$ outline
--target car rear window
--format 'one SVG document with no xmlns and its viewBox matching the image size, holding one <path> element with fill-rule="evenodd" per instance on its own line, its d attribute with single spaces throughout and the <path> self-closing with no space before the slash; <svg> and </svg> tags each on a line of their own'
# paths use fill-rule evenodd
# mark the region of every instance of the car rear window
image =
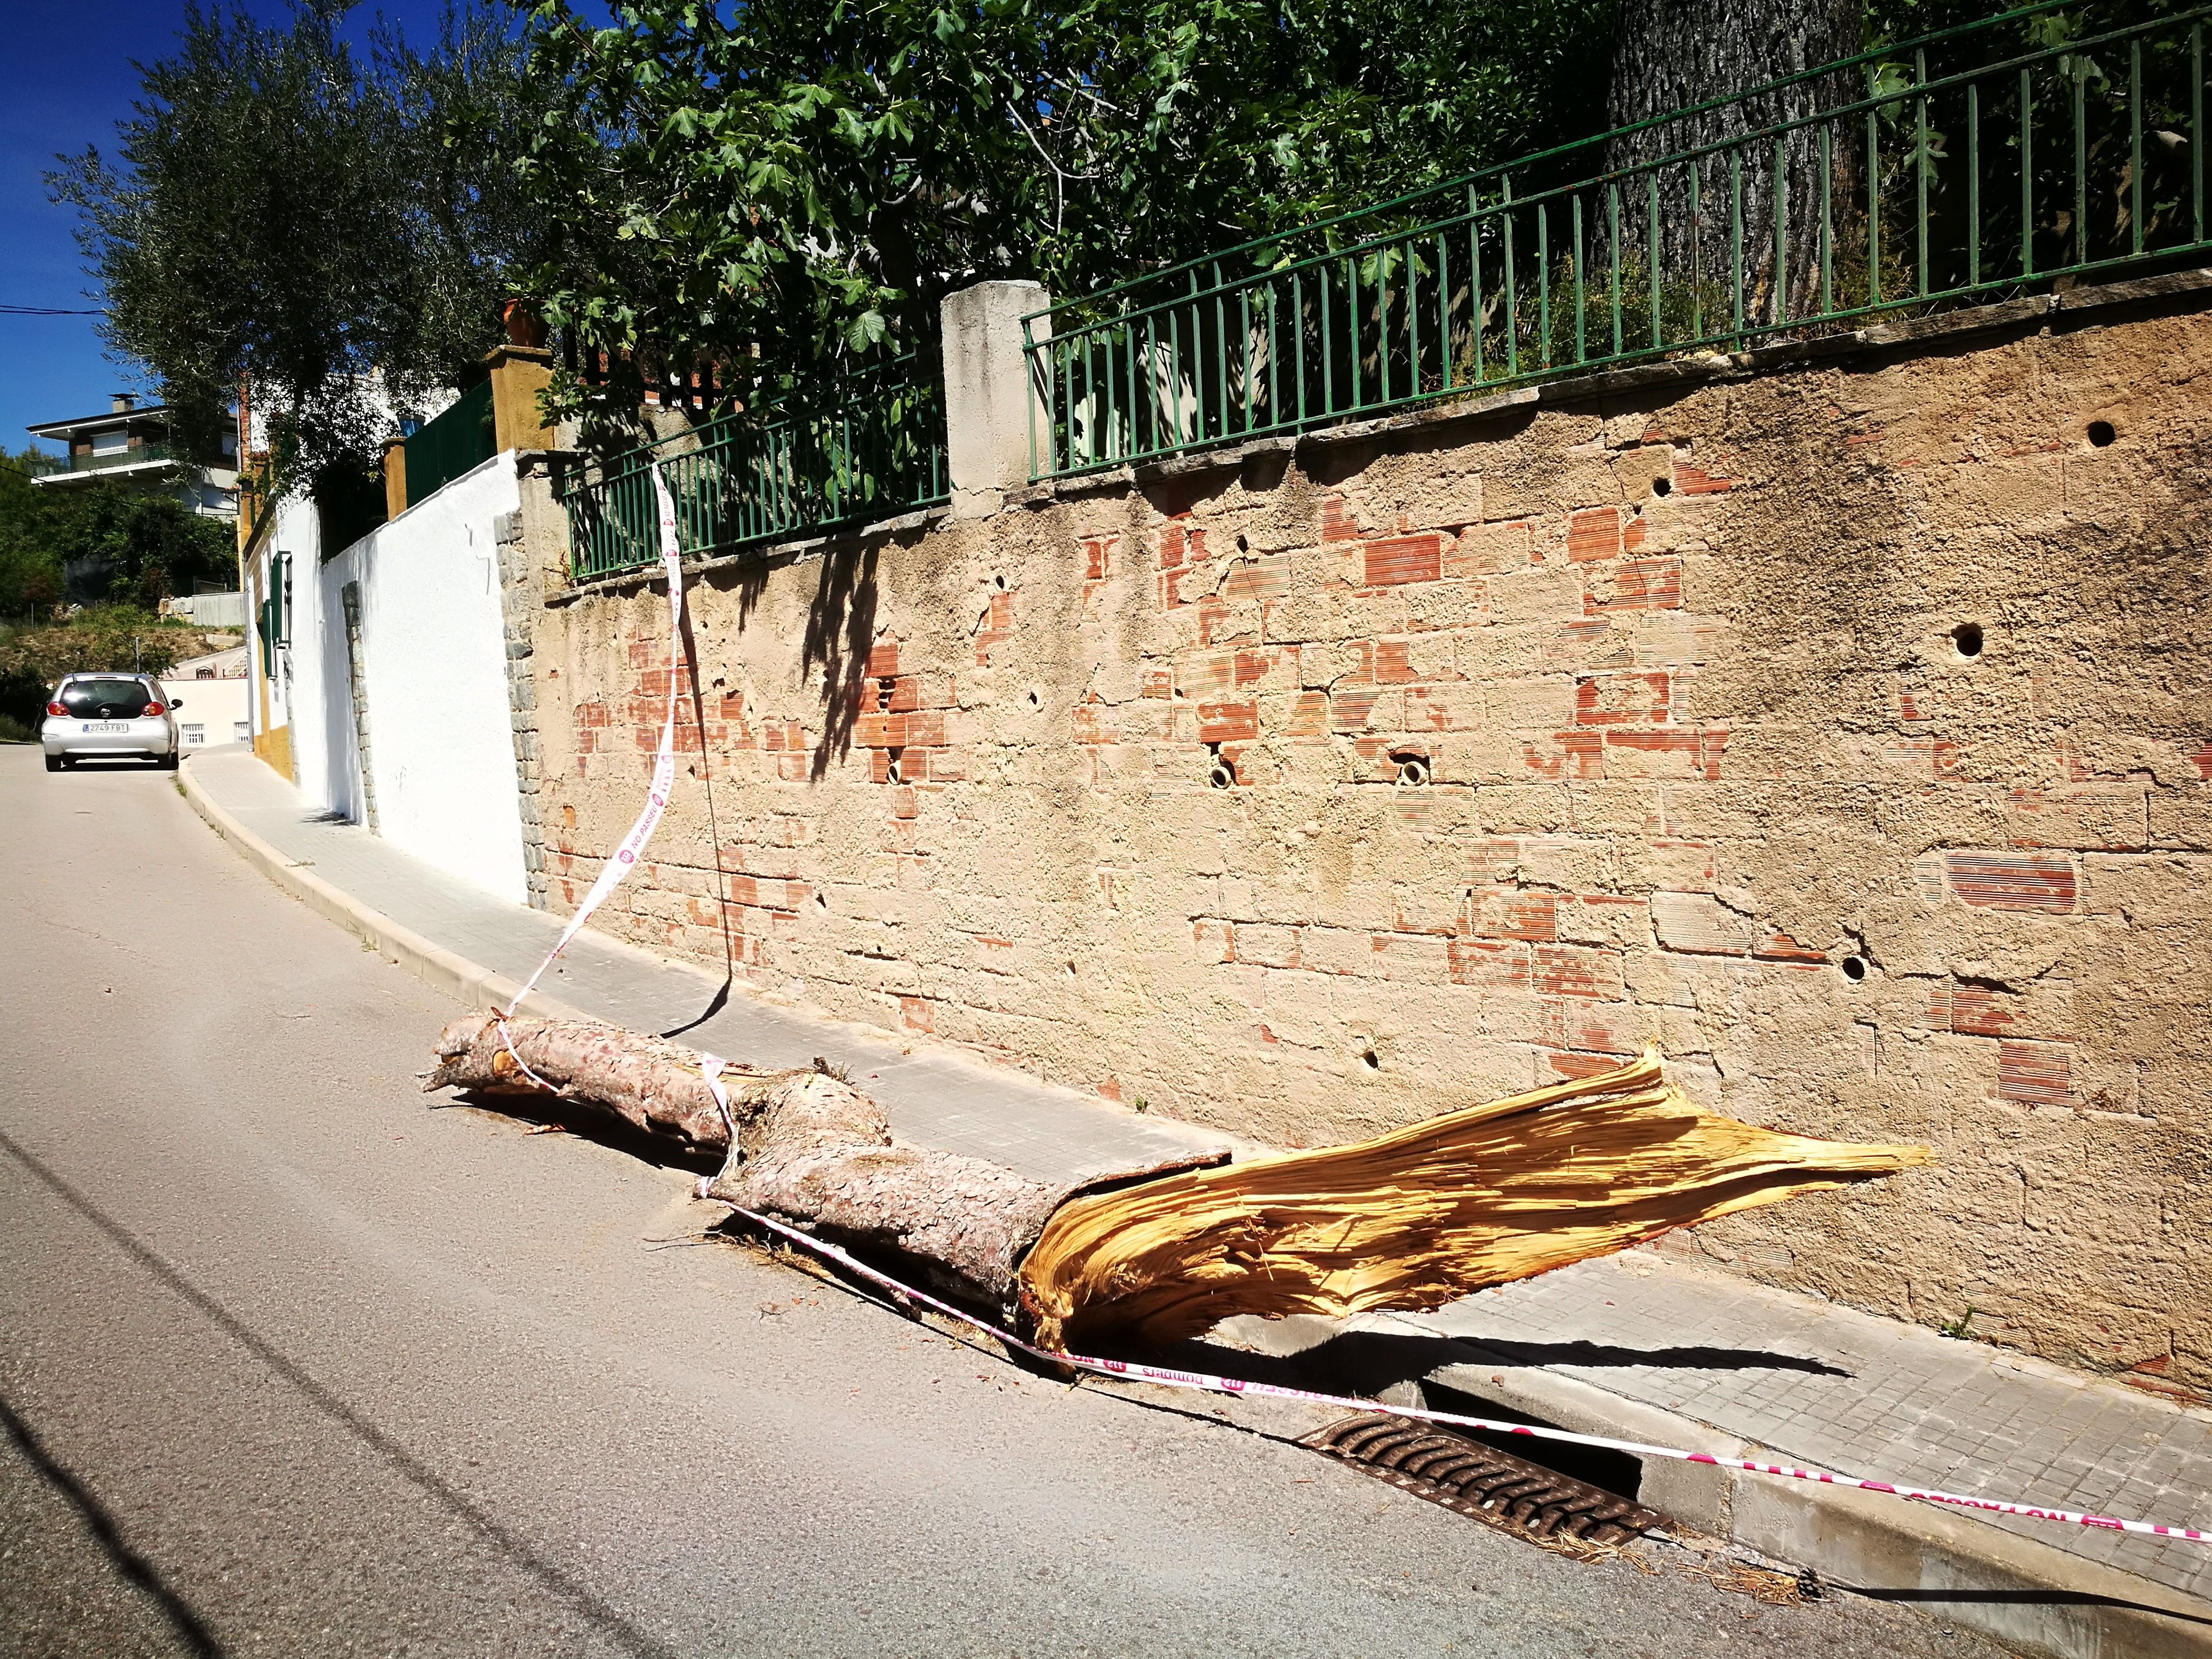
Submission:
<svg viewBox="0 0 2212 1659">
<path fill-rule="evenodd" d="M 136 717 L 143 714 L 149 700 L 146 686 L 138 681 L 125 678 L 76 680 L 64 688 L 58 699 L 70 714 L 81 717 L 107 719 Z"/>
</svg>

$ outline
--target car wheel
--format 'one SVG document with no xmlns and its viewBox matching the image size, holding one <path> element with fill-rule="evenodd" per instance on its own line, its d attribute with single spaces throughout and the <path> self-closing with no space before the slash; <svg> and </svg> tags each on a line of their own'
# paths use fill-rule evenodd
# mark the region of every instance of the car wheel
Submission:
<svg viewBox="0 0 2212 1659">
<path fill-rule="evenodd" d="M 51 773 L 58 772 L 63 769 L 64 762 L 61 757 L 55 755 L 47 755 L 45 758 L 46 769 Z"/>
<path fill-rule="evenodd" d="M 158 764 L 161 769 L 176 770 L 179 763 L 179 755 L 173 750 L 167 754 L 158 757 Z"/>
</svg>

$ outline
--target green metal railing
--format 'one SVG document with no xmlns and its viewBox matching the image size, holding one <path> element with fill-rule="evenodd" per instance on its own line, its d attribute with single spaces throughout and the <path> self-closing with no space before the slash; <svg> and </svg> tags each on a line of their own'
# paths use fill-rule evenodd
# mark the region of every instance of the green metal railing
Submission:
<svg viewBox="0 0 2212 1659">
<path fill-rule="evenodd" d="M 404 474 L 407 505 L 410 507 L 496 453 L 491 386 L 488 379 L 459 396 L 454 403 L 404 441 Z"/>
<path fill-rule="evenodd" d="M 701 556 L 888 517 L 940 503 L 949 498 L 941 397 L 933 379 L 915 373 L 917 359 L 910 355 L 881 373 L 841 383 L 842 396 L 817 410 L 787 402 L 756 416 L 729 415 L 611 459 L 592 476 L 569 477 L 562 487 L 569 531 L 571 576 L 580 580 L 653 564 L 659 559 L 657 507 L 650 473 L 657 461 L 674 501 L 679 540 L 686 556 Z"/>
<path fill-rule="evenodd" d="M 1032 391 L 1030 476 L 1063 476 L 1685 352 L 1830 331 L 1872 314 L 1974 303 L 2087 274 L 2179 264 L 2206 251 L 2205 44 L 2212 6 L 2168 9 L 2139 3 L 2036 5 L 1826 65 L 1746 93 L 1534 155 L 1378 207 L 1243 245 L 1024 319 Z"/>
</svg>

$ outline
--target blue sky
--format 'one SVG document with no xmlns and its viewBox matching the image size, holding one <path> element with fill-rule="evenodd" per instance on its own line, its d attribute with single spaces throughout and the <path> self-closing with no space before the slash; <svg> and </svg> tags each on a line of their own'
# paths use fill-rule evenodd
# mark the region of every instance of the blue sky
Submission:
<svg viewBox="0 0 2212 1659">
<path fill-rule="evenodd" d="M 131 61 L 150 62 L 172 53 L 182 23 L 185 0 L 110 0 L 86 8 L 46 0 L 0 0 L 0 23 L 9 46 L 0 57 L 0 306 L 92 307 L 74 237 L 72 215 L 47 203 L 43 179 L 57 152 L 76 152 L 90 143 L 112 153 L 117 121 L 127 115 L 139 83 Z M 26 423 L 103 410 L 111 391 L 150 391 L 130 368 L 109 361 L 95 331 L 95 317 L 27 317 L 0 314 L 0 453 L 29 445 Z M 437 0 L 384 0 L 382 11 L 426 40 L 435 30 Z M 254 0 L 249 9 L 273 20 L 285 15 L 281 0 Z M 374 9 L 363 5 L 353 19 L 358 31 Z"/>
</svg>

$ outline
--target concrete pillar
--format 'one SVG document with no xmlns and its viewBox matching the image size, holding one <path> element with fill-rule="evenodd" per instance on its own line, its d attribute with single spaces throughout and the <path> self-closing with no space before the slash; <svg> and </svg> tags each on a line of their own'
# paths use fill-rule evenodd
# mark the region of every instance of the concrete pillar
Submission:
<svg viewBox="0 0 2212 1659">
<path fill-rule="evenodd" d="M 1005 491 L 1030 482 L 1033 451 L 1040 459 L 1049 455 L 1049 410 L 1024 361 L 1022 317 L 1049 307 L 1050 298 L 1039 283 L 1004 281 L 981 283 L 947 295 L 941 306 L 948 459 L 952 511 L 957 517 L 981 517 L 999 510 Z M 1049 338 L 1049 319 L 1041 318 L 1030 325 L 1035 339 Z"/>
<path fill-rule="evenodd" d="M 382 471 L 387 522 L 398 517 L 406 510 L 408 504 L 406 491 L 404 438 L 394 436 L 383 441 Z"/>
<path fill-rule="evenodd" d="M 508 343 L 495 348 L 484 360 L 490 371 L 495 448 L 500 451 L 549 449 L 556 447 L 555 433 L 543 424 L 538 396 L 550 383 L 553 354 L 546 349 Z"/>
</svg>

